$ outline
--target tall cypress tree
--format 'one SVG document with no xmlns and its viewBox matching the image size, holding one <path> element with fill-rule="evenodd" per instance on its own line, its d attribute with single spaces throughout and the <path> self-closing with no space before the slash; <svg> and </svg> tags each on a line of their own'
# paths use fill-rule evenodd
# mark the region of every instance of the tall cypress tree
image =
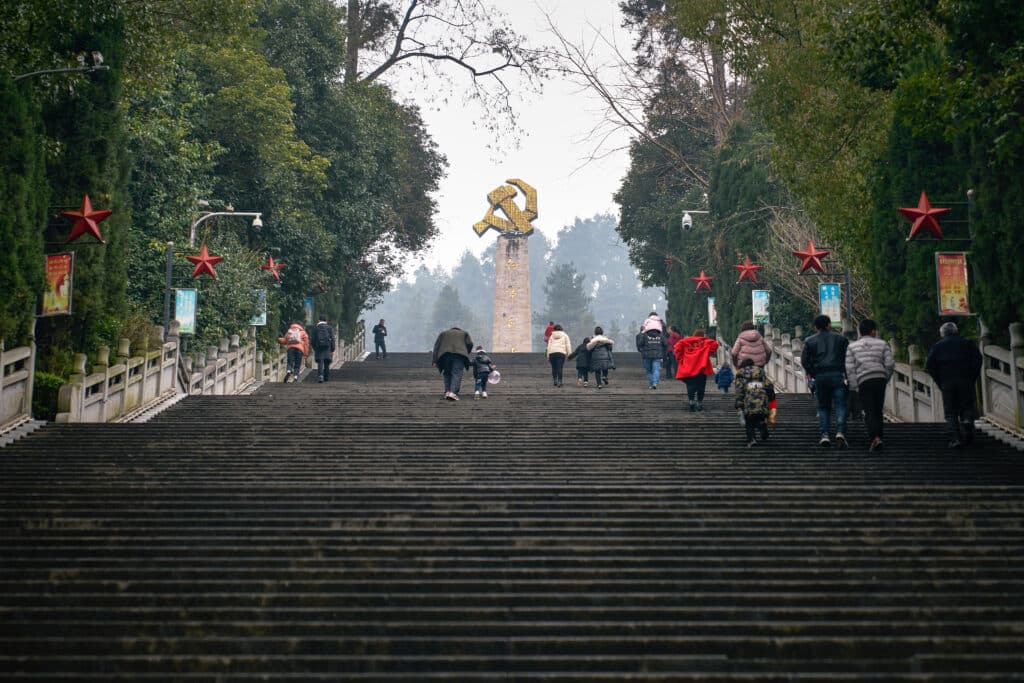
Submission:
<svg viewBox="0 0 1024 683">
<path fill-rule="evenodd" d="M 4 77 L 0 82 L 0 170 L 0 245 L 0 290 L 4 293 L 0 300 L 0 338 L 8 348 L 24 343 L 29 331 L 43 282 L 43 245 L 42 228 L 45 223 L 46 204 L 49 193 L 46 183 L 41 128 L 35 108 L 19 87 Z"/>
<path fill-rule="evenodd" d="M 129 168 L 122 111 L 119 105 L 124 53 L 125 25 L 123 17 L 114 16 L 100 24 L 80 26 L 67 37 L 67 52 L 99 50 L 110 70 L 93 74 L 76 82 L 61 99 L 47 104 L 43 113 L 48 137 L 58 143 L 59 153 L 50 157 L 47 173 L 52 189 L 49 224 L 46 235 L 47 251 L 73 250 L 75 254 L 73 313 L 69 322 L 51 318 L 42 336 L 73 350 L 92 351 L 99 343 L 113 343 L 125 310 L 126 268 L 124 254 L 127 232 L 130 225 L 130 202 L 127 191 Z M 105 244 L 100 244 L 86 235 L 66 245 L 69 228 L 67 220 L 59 217 L 59 211 L 79 207 L 85 194 L 89 195 L 95 209 L 110 209 L 114 213 L 99 226 Z"/>
</svg>

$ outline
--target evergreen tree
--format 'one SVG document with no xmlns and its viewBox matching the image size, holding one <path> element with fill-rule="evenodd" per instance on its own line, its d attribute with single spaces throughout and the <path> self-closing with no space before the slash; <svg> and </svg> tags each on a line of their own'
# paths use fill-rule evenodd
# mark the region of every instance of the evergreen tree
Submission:
<svg viewBox="0 0 1024 683">
<path fill-rule="evenodd" d="M 563 263 L 553 267 L 547 275 L 544 287 L 544 292 L 547 305 L 543 314 L 539 315 L 540 319 L 551 320 L 561 325 L 573 341 L 590 335 L 595 325 L 595 320 L 592 310 L 593 298 L 586 288 L 586 277 L 577 272 L 573 263 Z M 543 329 L 539 337 L 539 343 L 543 348 Z"/>
<path fill-rule="evenodd" d="M 441 331 L 454 327 L 458 327 L 469 332 L 472 337 L 479 324 L 471 310 L 463 304 L 459 297 L 458 293 L 450 284 L 446 284 L 439 293 L 433 308 L 432 324 L 435 331 L 434 336 Z"/>
<path fill-rule="evenodd" d="M 6 78 L 0 78 L 0 196 L 0 244 L 4 245 L 0 262 L 0 290 L 4 293 L 0 300 L 0 338 L 8 349 L 26 342 L 43 285 L 44 264 L 42 228 L 45 223 L 46 203 L 49 192 L 44 175 L 45 165 L 43 156 L 42 133 L 34 106 L 17 87 Z"/>
</svg>

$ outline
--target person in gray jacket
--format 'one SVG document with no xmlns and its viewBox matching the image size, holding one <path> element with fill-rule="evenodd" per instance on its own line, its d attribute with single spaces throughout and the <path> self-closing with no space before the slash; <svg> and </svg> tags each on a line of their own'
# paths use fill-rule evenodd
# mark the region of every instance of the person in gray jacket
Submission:
<svg viewBox="0 0 1024 683">
<path fill-rule="evenodd" d="M 849 344 L 846 352 L 845 367 L 850 391 L 858 391 L 865 413 L 865 421 L 869 439 L 869 451 L 875 451 L 882 448 L 884 399 L 886 386 L 894 371 L 895 364 L 890 345 L 877 336 L 878 329 L 876 321 L 865 319 L 858 326 L 860 338 Z"/>
</svg>

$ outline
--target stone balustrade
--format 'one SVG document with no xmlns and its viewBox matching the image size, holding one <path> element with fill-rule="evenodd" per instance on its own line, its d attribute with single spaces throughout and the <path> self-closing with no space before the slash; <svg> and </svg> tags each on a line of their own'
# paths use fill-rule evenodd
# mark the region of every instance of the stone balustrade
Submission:
<svg viewBox="0 0 1024 683">
<path fill-rule="evenodd" d="M 17 347 L 7 351 L 0 339 L 0 431 L 29 419 L 31 414 L 34 357 L 33 348 L 29 346 Z"/>
</svg>

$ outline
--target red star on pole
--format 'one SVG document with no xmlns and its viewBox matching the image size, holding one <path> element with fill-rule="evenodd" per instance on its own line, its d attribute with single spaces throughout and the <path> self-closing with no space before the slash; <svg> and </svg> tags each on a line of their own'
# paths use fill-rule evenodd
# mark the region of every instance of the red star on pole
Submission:
<svg viewBox="0 0 1024 683">
<path fill-rule="evenodd" d="M 749 256 L 745 256 L 744 263 L 735 265 L 732 267 L 740 272 L 737 284 L 745 280 L 749 280 L 752 282 L 757 283 L 757 271 L 763 268 L 761 265 L 757 265 L 752 263 Z"/>
<path fill-rule="evenodd" d="M 935 217 L 950 212 L 950 208 L 932 208 L 925 193 L 922 191 L 917 208 L 907 207 L 897 209 L 900 213 L 913 223 L 911 231 L 907 241 L 912 240 L 926 231 L 938 240 L 943 237 L 941 229 Z"/>
<path fill-rule="evenodd" d="M 272 276 L 279 282 L 281 282 L 279 271 L 285 267 L 286 264 L 275 262 L 272 256 L 268 254 L 268 261 L 260 266 L 263 271 L 270 271 Z"/>
<path fill-rule="evenodd" d="M 97 211 L 93 210 L 88 194 L 85 194 L 79 211 L 61 211 L 62 215 L 75 219 L 72 229 L 67 241 L 71 242 L 86 233 L 93 235 L 100 243 L 104 243 L 97 225 L 111 215 L 112 211 L 108 210 Z"/>
<path fill-rule="evenodd" d="M 213 266 L 224 259 L 220 256 L 211 256 L 208 252 L 207 245 L 203 242 L 199 256 L 186 256 L 188 260 L 196 265 L 192 273 L 192 279 L 196 278 L 205 272 L 217 280 L 217 276 Z"/>
<path fill-rule="evenodd" d="M 714 278 L 706 275 L 703 269 L 698 277 L 691 277 L 690 280 L 696 283 L 695 293 L 703 289 L 709 292 L 711 291 L 711 283 Z"/>
<path fill-rule="evenodd" d="M 828 255 L 830 251 L 820 250 L 816 249 L 812 240 L 809 240 L 805 251 L 793 251 L 792 253 L 802 259 L 801 267 L 799 272 L 802 273 L 809 269 L 815 270 L 820 273 L 824 273 L 824 268 L 820 258 Z"/>
</svg>

